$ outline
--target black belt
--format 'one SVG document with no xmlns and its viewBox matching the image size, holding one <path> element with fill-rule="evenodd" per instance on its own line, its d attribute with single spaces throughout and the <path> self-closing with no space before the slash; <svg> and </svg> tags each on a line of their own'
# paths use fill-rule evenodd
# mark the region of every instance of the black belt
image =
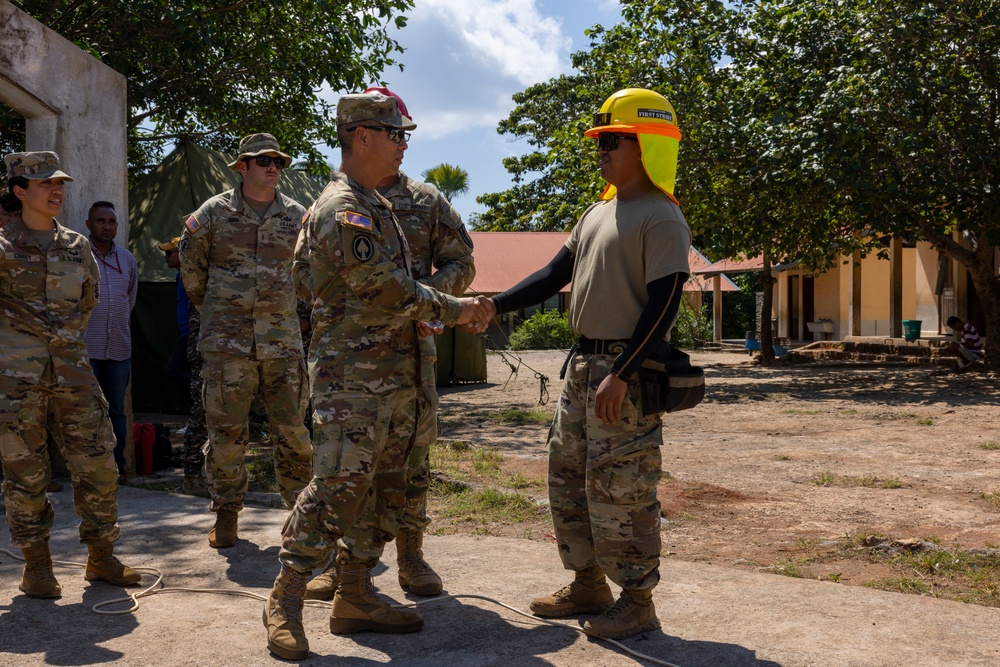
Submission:
<svg viewBox="0 0 1000 667">
<path fill-rule="evenodd" d="M 577 344 L 578 353 L 586 354 L 618 355 L 624 352 L 629 342 L 629 339 L 591 339 L 581 336 Z"/>
</svg>

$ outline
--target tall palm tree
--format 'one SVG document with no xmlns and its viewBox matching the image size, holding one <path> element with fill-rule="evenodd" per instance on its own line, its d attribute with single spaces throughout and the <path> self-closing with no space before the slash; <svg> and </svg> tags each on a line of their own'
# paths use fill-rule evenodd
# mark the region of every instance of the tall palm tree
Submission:
<svg viewBox="0 0 1000 667">
<path fill-rule="evenodd" d="M 469 189 L 469 182 L 468 173 L 462 168 L 445 163 L 443 163 L 423 172 L 424 179 L 438 188 L 447 199 L 451 200 L 454 196 L 467 193 Z"/>
</svg>

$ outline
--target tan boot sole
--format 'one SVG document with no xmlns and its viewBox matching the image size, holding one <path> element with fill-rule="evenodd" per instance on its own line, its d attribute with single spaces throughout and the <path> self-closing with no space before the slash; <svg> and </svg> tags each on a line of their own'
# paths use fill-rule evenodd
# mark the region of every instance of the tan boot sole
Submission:
<svg viewBox="0 0 1000 667">
<path fill-rule="evenodd" d="M 597 637 L 616 640 L 629 638 L 638 634 L 658 629 L 662 626 L 657 618 L 654 618 L 641 625 L 637 629 L 615 633 L 601 634 L 596 632 L 584 625 L 584 631 L 588 634 Z"/>
<path fill-rule="evenodd" d="M 536 616 L 547 618 L 560 618 L 577 615 L 588 614 L 601 614 L 614 606 L 614 601 L 612 600 L 605 603 L 594 605 L 582 605 L 565 608 L 559 608 L 543 606 L 537 606 L 532 602 L 529 606 L 531 612 Z"/>
<path fill-rule="evenodd" d="M 309 653 L 308 648 L 304 650 L 298 650 L 288 649 L 275 643 L 268 636 L 268 647 L 269 651 L 280 658 L 288 660 L 302 660 L 307 658 Z M 267 611 L 265 607 L 262 617 L 265 629 L 269 629 Z"/>
<path fill-rule="evenodd" d="M 33 593 L 25 590 L 24 586 L 19 584 L 18 589 L 22 592 L 28 597 L 38 599 L 55 599 L 61 597 L 61 587 L 53 593 L 43 594 Z"/>
<path fill-rule="evenodd" d="M 398 579 L 400 587 L 405 591 L 420 596 L 435 596 L 440 594 L 443 588 L 441 584 L 434 582 L 422 585 L 414 585 L 401 577 Z"/>
<path fill-rule="evenodd" d="M 330 629 L 332 634 L 348 634 L 366 631 L 371 631 L 381 633 L 410 633 L 418 631 L 423 627 L 424 623 L 423 619 L 404 624 L 384 624 L 368 619 L 337 618 L 330 616 Z"/>
</svg>

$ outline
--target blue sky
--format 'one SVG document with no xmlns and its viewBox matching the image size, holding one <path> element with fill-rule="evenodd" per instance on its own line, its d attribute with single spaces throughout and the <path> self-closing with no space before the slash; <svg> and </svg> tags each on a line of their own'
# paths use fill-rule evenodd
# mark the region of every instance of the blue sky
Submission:
<svg viewBox="0 0 1000 667">
<path fill-rule="evenodd" d="M 512 95 L 532 85 L 571 71 L 569 55 L 584 48 L 589 42 L 583 31 L 597 23 L 609 26 L 621 19 L 618 0 L 417 0 L 406 27 L 394 35 L 406 50 L 398 59 L 406 66 L 402 73 L 395 68 L 383 73 L 383 83 L 402 97 L 418 127 L 412 135 L 402 169 L 418 179 L 424 170 L 444 162 L 462 167 L 469 173 L 470 193 L 455 198 L 452 203 L 466 220 L 470 214 L 484 211 L 475 200 L 480 194 L 508 189 L 511 181 L 501 162 L 504 157 L 526 153 L 526 142 L 496 133 L 497 124 L 513 109 Z M 332 165 L 339 165 L 339 150 L 327 150 Z"/>
</svg>

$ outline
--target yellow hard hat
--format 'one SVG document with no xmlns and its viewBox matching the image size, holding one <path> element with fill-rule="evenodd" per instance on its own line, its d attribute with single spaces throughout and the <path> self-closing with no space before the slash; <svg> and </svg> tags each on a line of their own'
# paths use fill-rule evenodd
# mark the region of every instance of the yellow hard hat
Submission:
<svg viewBox="0 0 1000 667">
<path fill-rule="evenodd" d="M 593 138 L 603 132 L 621 132 L 637 134 L 642 152 L 642 159 L 647 175 L 656 186 L 676 202 L 673 193 L 675 181 L 679 143 L 681 136 L 675 110 L 666 98 L 657 92 L 640 88 L 628 88 L 616 92 L 606 100 L 594 118 L 594 126 L 585 132 L 585 136 Z M 601 195 L 604 200 L 615 196 L 615 188 L 610 184 Z"/>
</svg>

